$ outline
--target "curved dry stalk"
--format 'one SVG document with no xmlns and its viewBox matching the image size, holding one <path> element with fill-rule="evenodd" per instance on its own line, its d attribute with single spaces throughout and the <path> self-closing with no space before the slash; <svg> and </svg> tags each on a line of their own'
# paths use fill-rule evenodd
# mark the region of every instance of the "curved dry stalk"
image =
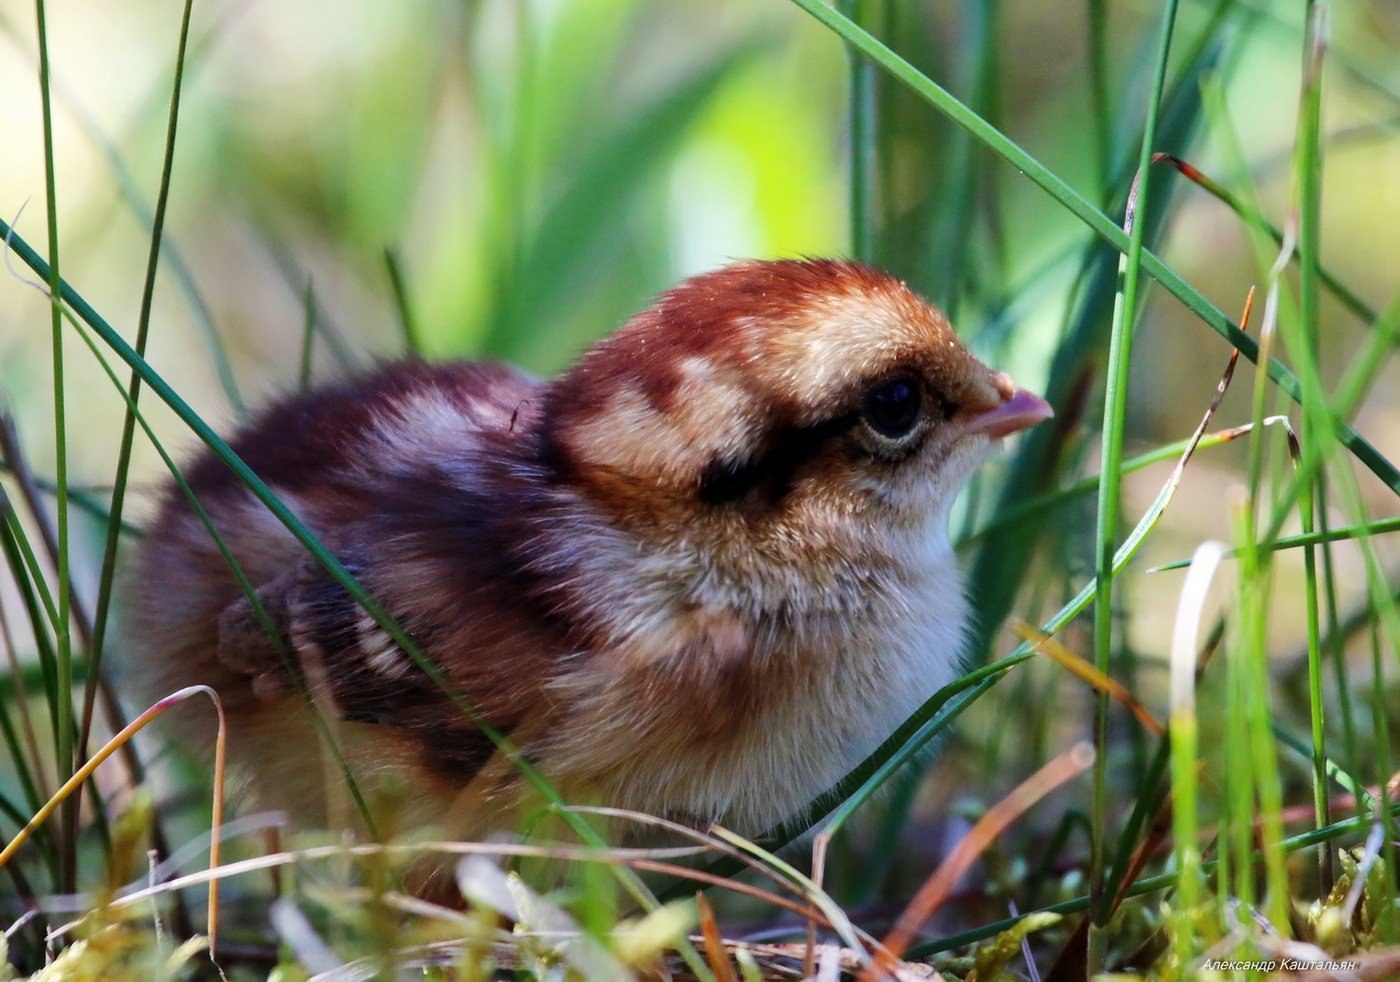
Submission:
<svg viewBox="0 0 1400 982">
<path fill-rule="evenodd" d="M 707 960 L 715 975 L 716 982 L 739 982 L 732 963 L 724 946 L 722 936 L 715 918 L 713 910 L 702 891 L 696 891 L 696 902 L 702 939 Z"/>
<path fill-rule="evenodd" d="M 883 940 L 883 947 L 860 976 L 861 982 L 875 982 L 879 973 L 888 972 L 899 955 L 908 948 L 916 933 L 947 897 L 956 883 L 994 839 L 1032 806 L 1062 784 L 1081 774 L 1093 764 L 1095 756 L 1092 745 L 1081 742 L 1049 761 L 988 811 L 963 838 L 918 892 Z"/>
<path fill-rule="evenodd" d="M 777 884 L 791 890 L 797 895 L 801 895 L 800 887 L 791 880 L 753 855 L 708 832 L 661 817 L 627 809 L 605 806 L 569 805 L 567 810 L 576 812 L 626 820 L 668 831 L 696 842 L 702 846 L 733 859 Z"/>
<path fill-rule="evenodd" d="M 1107 694 L 1125 707 L 1151 734 L 1161 737 L 1165 732 L 1165 728 L 1140 701 L 1135 698 L 1123 685 L 1071 651 L 1057 639 L 1024 621 L 1014 620 L 1011 625 L 1012 631 L 1019 639 L 1032 645 L 1033 649 L 1044 653 L 1072 675 L 1099 691 Z"/>
<path fill-rule="evenodd" d="M 809 902 L 824 913 L 828 924 L 857 956 L 862 964 L 869 964 L 870 954 L 865 946 L 874 940 L 854 926 L 838 904 L 812 880 L 775 855 L 715 823 L 711 828 L 712 833 L 770 865 L 776 870 L 787 876 Z M 885 955 L 877 942 L 870 945 Z"/>
<path fill-rule="evenodd" d="M 172 707 L 200 694 L 209 696 L 219 719 L 215 745 L 215 766 L 211 823 L 210 872 L 219 867 L 221 839 L 218 833 L 223 824 L 223 799 L 226 745 L 226 723 L 222 704 L 216 691 L 207 685 L 195 685 L 180 689 L 153 704 L 111 738 L 82 766 L 59 789 L 0 852 L 0 868 L 7 863 L 35 830 L 42 825 L 63 802 L 90 777 L 100 765 L 129 742 L 135 734 Z M 219 907 L 218 878 L 209 878 L 207 931 L 211 956 L 216 950 Z"/>
<path fill-rule="evenodd" d="M 808 902 L 808 907 L 786 904 L 780 906 L 807 919 L 809 926 L 809 955 L 815 951 L 815 929 L 818 924 L 836 931 L 853 950 L 864 953 L 868 948 L 879 948 L 878 940 L 849 921 L 836 903 L 821 888 L 821 859 L 817 858 L 813 878 L 808 878 L 757 845 L 717 825 L 712 825 L 709 833 L 663 818 L 629 810 L 604 806 L 569 806 L 570 810 L 607 817 L 620 818 L 666 830 L 701 843 L 737 861 Z M 740 884 L 727 878 L 691 873 L 687 877 L 747 894 Z M 827 912 L 825 917 L 814 916 L 819 909 Z M 823 842 L 825 833 L 817 835 L 817 843 Z"/>
<path fill-rule="evenodd" d="M 431 841 L 420 843 L 369 843 L 316 846 L 274 853 L 209 868 L 126 894 L 108 904 L 108 908 L 123 908 L 141 903 L 161 895 L 219 880 L 299 863 L 338 858 L 437 853 L 452 855 L 487 855 L 583 862 L 615 863 L 629 868 L 694 880 L 745 895 L 805 918 L 817 916 L 826 927 L 840 931 L 839 925 L 814 908 L 766 890 L 706 872 L 663 861 L 652 857 L 690 856 L 700 851 L 690 847 L 663 849 L 610 849 L 606 851 L 572 846 L 533 846 L 520 844 Z M 51 929 L 46 936 L 51 940 L 65 935 L 84 923 L 87 917 L 80 917 Z"/>
</svg>

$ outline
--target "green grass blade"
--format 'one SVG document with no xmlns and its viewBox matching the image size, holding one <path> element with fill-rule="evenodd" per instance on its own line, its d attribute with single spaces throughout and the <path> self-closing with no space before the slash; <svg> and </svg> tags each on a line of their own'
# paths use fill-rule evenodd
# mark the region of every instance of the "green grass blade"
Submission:
<svg viewBox="0 0 1400 982">
<path fill-rule="evenodd" d="M 108 507 L 100 502 L 93 493 L 70 486 L 69 491 L 69 502 L 71 506 L 93 518 L 105 525 L 110 519 L 110 512 Z M 139 537 L 142 533 L 140 527 L 124 518 L 119 524 L 121 533 L 128 537 Z M 55 482 L 35 475 L 35 486 L 51 496 L 57 492 Z M 0 461 L 0 470 L 8 470 Z"/>
<path fill-rule="evenodd" d="M 1350 693 L 1352 689 L 1349 678 L 1344 641 L 1344 627 L 1339 608 L 1337 581 L 1334 574 L 1333 549 L 1327 548 L 1322 551 L 1323 558 L 1326 613 L 1326 633 L 1322 642 L 1331 662 L 1333 681 L 1337 692 L 1343 694 L 1338 703 L 1344 758 L 1351 771 L 1358 772 L 1361 755 L 1357 739 L 1358 735 Z M 1330 532 L 1327 511 L 1323 509 L 1318 512 L 1319 535 L 1325 536 Z M 1369 606 L 1365 610 L 1369 615 Z"/>
<path fill-rule="evenodd" d="M 1107 13 L 1105 0 L 1087 0 L 1090 56 L 1090 111 L 1094 126 L 1095 156 L 1098 167 L 1098 182 L 1103 208 L 1107 206 L 1112 197 L 1111 177 L 1114 163 L 1113 141 L 1111 134 L 1111 122 L 1114 118 L 1108 88 Z"/>
<path fill-rule="evenodd" d="M 1388 783 L 1393 776 L 1392 735 L 1387 708 L 1386 666 L 1400 662 L 1400 609 L 1393 600 L 1394 588 L 1389 582 L 1373 541 L 1364 535 L 1357 540 L 1364 563 L 1367 599 L 1374 613 L 1372 628 L 1372 674 L 1370 695 L 1374 751 L 1369 777 L 1380 789 L 1368 820 L 1382 826 L 1382 853 L 1388 869 L 1394 869 L 1397 853 L 1394 844 L 1396 834 L 1392 792 Z M 1377 910 L 1376 926 L 1383 943 L 1393 943 L 1400 938 L 1400 918 L 1394 913 L 1395 891 L 1393 878 L 1383 877 L 1379 895 L 1372 898 L 1373 909 Z M 1365 520 L 1367 507 L 1355 474 L 1348 467 L 1335 468 L 1336 482 L 1345 506 L 1350 513 Z"/>
<path fill-rule="evenodd" d="M 924 266 L 927 271 L 927 295 L 957 324 L 966 271 L 970 262 L 974 215 L 986 169 L 981 166 L 982 150 L 965 130 L 954 128 L 950 134 L 944 151 L 942 191 L 936 198 L 928 233 Z M 965 94 L 966 102 L 984 116 L 992 100 L 996 61 L 998 3 L 981 0 L 964 0 L 960 20 L 960 42 L 956 49 L 957 89 Z"/>
<path fill-rule="evenodd" d="M 1319 544 L 1351 540 L 1400 531 L 1400 518 L 1387 518 L 1369 522 L 1258 542 L 1257 548 L 1263 551 L 1277 551 L 1314 546 Z M 1182 559 L 1152 567 L 1147 572 L 1160 572 L 1184 568 L 1190 564 L 1190 559 Z M 1233 549 L 1225 552 L 1226 558 L 1236 558 L 1241 554 L 1241 549 Z"/>
<path fill-rule="evenodd" d="M 299 390 L 305 391 L 310 387 L 312 376 L 312 364 L 317 321 L 317 306 L 312 278 L 308 276 L 303 296 L 303 317 L 298 375 Z"/>
<path fill-rule="evenodd" d="M 102 661 L 113 594 L 121 528 L 141 385 L 140 376 L 133 371 L 128 384 L 128 406 L 124 414 L 110 506 L 110 514 L 99 577 L 98 595 L 92 623 L 93 634 L 88 655 L 89 665 L 78 743 L 78 758 L 86 759 L 98 689 L 103 684 Z M 172 176 L 182 82 L 193 0 L 186 0 L 183 6 L 161 172 L 140 305 L 134 350 L 144 357 L 147 346 L 157 270 L 162 250 L 162 238 Z M 115 721 L 118 731 L 124 723 Z"/>
<path fill-rule="evenodd" d="M 1339 762 L 1330 758 L 1324 761 L 1324 768 L 1327 779 L 1333 782 L 1343 790 L 1357 798 L 1359 806 L 1367 810 L 1374 809 L 1377 799 L 1366 786 L 1364 778 L 1350 771 Z M 1280 725 L 1275 725 L 1274 734 L 1277 740 L 1292 750 L 1311 767 L 1313 762 L 1313 748 L 1311 743 L 1286 730 Z"/>
<path fill-rule="evenodd" d="M 955 544 L 957 548 L 962 548 L 1017 525 L 1027 518 L 1039 516 L 1047 520 L 1055 510 L 1097 490 L 1099 486 L 1099 475 L 1093 474 L 1066 486 L 997 511 L 987 522 L 960 538 Z M 1177 459 L 1192 442 L 1188 439 L 1181 439 L 1158 447 L 1124 461 L 1120 468 L 1120 474 L 1125 476 L 1166 461 Z M 1195 447 L 1197 451 L 1225 445 L 1239 439 L 1239 431 L 1234 428 L 1204 435 Z M 1165 566 L 1153 567 L 1148 572 L 1188 565 L 1190 560 L 1182 560 Z M 1279 543 L 1289 540 L 1279 539 Z"/>
<path fill-rule="evenodd" d="M 8 675 L 0 674 L 6 684 L 0 691 L 0 725 L 3 729 L 5 742 L 10 750 L 12 765 L 32 815 L 48 799 L 50 792 L 43 778 L 44 764 L 30 704 L 30 682 L 42 685 L 44 678 L 41 672 L 35 671 L 30 679 L 26 681 L 24 667 L 20 665 L 6 614 L 0 604 L 0 644 L 3 648 Z M 11 709 L 18 718 L 18 729 L 11 717 Z"/>
<path fill-rule="evenodd" d="M 307 285 L 311 280 L 311 275 L 300 265 L 295 257 L 282 243 L 281 237 L 268 227 L 260 225 L 257 229 L 261 243 L 292 294 L 305 303 Z M 361 358 L 326 312 L 316 302 L 313 319 L 319 335 L 342 372 L 350 374 L 362 369 Z M 314 304 L 316 297 L 314 290 L 311 296 Z"/>
<path fill-rule="evenodd" d="M 1308 0 L 1297 147 L 1299 238 L 1298 243 L 1300 327 L 1302 356 L 1307 362 L 1302 374 L 1315 407 L 1302 415 L 1302 445 L 1318 446 L 1331 429 L 1316 365 L 1320 349 L 1320 318 L 1321 129 L 1322 61 L 1325 39 L 1325 5 Z M 1329 824 L 1327 784 L 1327 752 L 1323 713 L 1322 666 L 1316 548 L 1308 545 L 1304 551 L 1311 732 L 1313 748 L 1315 822 L 1319 828 Z M 1299 504 L 1303 534 L 1314 532 L 1314 515 L 1327 505 L 1322 471 L 1302 483 Z M 1318 851 L 1319 876 L 1324 894 L 1330 891 L 1334 877 L 1329 850 Z"/>
<path fill-rule="evenodd" d="M 1260 212 L 1257 205 L 1245 200 L 1185 161 L 1172 157 L 1170 161 L 1181 173 L 1231 210 L 1253 229 L 1266 235 L 1278 249 L 1283 245 L 1283 232 Z M 1368 325 L 1374 323 L 1380 315 L 1360 295 L 1318 261 L 1315 268 L 1320 281 L 1341 303 L 1347 310 Z"/>
<path fill-rule="evenodd" d="M 55 633 L 56 673 L 54 699 L 58 709 L 55 730 L 56 768 L 60 784 L 74 772 L 73 705 L 73 650 L 70 623 L 71 598 L 67 464 L 68 460 L 61 307 L 58 287 L 61 281 L 59 259 L 59 238 L 47 22 L 44 0 L 35 0 L 39 63 L 39 81 L 43 138 L 49 265 L 46 281 L 50 295 L 55 451 L 57 554 L 57 615 Z M 76 884 L 76 849 L 77 799 L 65 806 L 63 827 L 71 833 L 60 840 L 59 888 L 71 892 Z"/>
<path fill-rule="evenodd" d="M 875 65 L 852 49 L 849 53 L 850 88 L 849 115 L 850 134 L 848 139 L 850 179 L 849 192 L 850 237 L 852 256 L 867 263 L 875 263 L 878 231 L 879 168 L 877 155 L 879 124 L 877 90 L 879 78 Z M 870 0 L 838 0 L 844 15 L 871 29 L 875 3 Z"/>
<path fill-rule="evenodd" d="M 1145 225 L 1136 221 L 1134 213 L 1150 201 L 1151 163 L 1156 144 L 1159 115 L 1177 9 L 1177 0 L 1165 3 L 1154 76 L 1148 100 L 1136 182 L 1136 195 L 1130 195 L 1125 227 L 1130 230 L 1128 248 L 1119 266 L 1120 291 L 1116 295 L 1104 400 L 1104 419 L 1095 547 L 1097 583 L 1094 624 L 1094 663 L 1099 672 L 1110 676 L 1112 668 L 1113 616 L 1113 560 L 1119 520 L 1122 452 L 1125 431 L 1128 376 L 1137 309 Z M 1096 915 L 1089 931 L 1089 972 L 1102 972 L 1107 950 L 1106 928 L 1110 907 L 1107 885 L 1108 739 L 1109 693 L 1099 692 L 1095 717 L 1095 756 L 1090 873 L 1090 893 L 1095 899 Z"/>
<path fill-rule="evenodd" d="M 0 487 L 0 513 L 3 517 L 0 528 L 12 576 L 25 599 L 32 630 L 37 638 L 57 637 L 58 608 L 54 597 L 43 574 L 43 570 L 19 520 L 18 515 L 4 490 Z M 37 647 L 47 673 L 46 693 L 53 716 L 52 724 L 56 727 L 62 716 L 57 697 L 58 691 L 59 669 L 56 644 L 40 643 Z"/>
<path fill-rule="evenodd" d="M 390 246 L 385 246 L 383 256 L 395 306 L 407 353 L 418 355 L 423 354 L 421 336 L 414 316 L 400 262 L 396 250 Z"/>
<path fill-rule="evenodd" d="M 1375 771 L 1392 775 L 1391 730 L 1386 708 L 1385 661 L 1381 642 L 1380 625 L 1376 625 L 1372 635 L 1372 680 L 1370 706 L 1373 726 L 1374 743 L 1378 750 Z M 1395 813 L 1393 793 L 1388 779 L 1379 781 L 1379 793 L 1371 813 L 1371 820 L 1382 827 L 1382 852 L 1387 869 L 1394 870 L 1398 852 L 1395 846 Z M 1377 933 L 1384 943 L 1394 944 L 1400 934 L 1400 920 L 1395 911 L 1395 891 L 1393 878 L 1387 876 L 1383 881 L 1387 889 L 1380 896 L 1371 898 L 1373 906 L 1380 911 L 1377 921 Z M 1395 655 L 1393 632 L 1391 657 Z"/>
</svg>

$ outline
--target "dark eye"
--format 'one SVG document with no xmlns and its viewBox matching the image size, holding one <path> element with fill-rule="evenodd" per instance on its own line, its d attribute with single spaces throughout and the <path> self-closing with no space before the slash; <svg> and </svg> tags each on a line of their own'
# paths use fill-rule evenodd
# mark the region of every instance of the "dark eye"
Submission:
<svg viewBox="0 0 1400 982">
<path fill-rule="evenodd" d="M 914 380 L 907 378 L 896 378 L 879 384 L 868 392 L 863 401 L 862 414 L 875 431 L 888 438 L 902 437 L 911 431 L 918 418 L 921 401 L 920 389 Z"/>
</svg>

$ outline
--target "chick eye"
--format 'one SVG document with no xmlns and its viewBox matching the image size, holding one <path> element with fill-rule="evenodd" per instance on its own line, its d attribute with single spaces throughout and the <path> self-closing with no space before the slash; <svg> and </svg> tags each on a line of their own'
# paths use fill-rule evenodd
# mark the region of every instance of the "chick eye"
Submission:
<svg viewBox="0 0 1400 982">
<path fill-rule="evenodd" d="M 899 438 L 909 433 L 917 421 L 921 403 L 920 389 L 913 380 L 906 378 L 896 378 L 882 383 L 869 391 L 863 401 L 862 414 L 875 431 L 888 438 Z"/>
</svg>

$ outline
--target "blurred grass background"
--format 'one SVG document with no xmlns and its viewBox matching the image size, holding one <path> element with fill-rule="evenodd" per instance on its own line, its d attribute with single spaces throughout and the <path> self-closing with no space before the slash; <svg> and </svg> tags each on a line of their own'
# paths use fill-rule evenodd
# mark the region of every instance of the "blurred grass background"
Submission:
<svg viewBox="0 0 1400 982">
<path fill-rule="evenodd" d="M 1007 508 L 1097 468 L 1099 398 L 1116 262 L 1072 215 L 900 86 L 854 62 L 828 30 L 787 2 L 590 0 L 394 4 L 352 0 L 336 5 L 213 2 L 196 6 L 149 358 L 205 418 L 227 431 L 252 405 L 300 384 L 305 327 L 312 324 L 311 377 L 323 380 L 414 347 L 431 357 L 501 357 L 549 375 L 676 279 L 743 256 L 855 254 L 900 275 L 947 310 L 976 351 L 1029 388 L 1063 394 L 1051 462 L 1022 473 L 1028 454 L 1002 459 L 973 489 L 953 527 L 966 534 Z M 1136 158 L 1158 11 L 1147 3 L 850 0 L 842 8 L 1117 220 Z M 179 5 L 131 0 L 118 6 L 58 5 L 49 11 L 63 274 L 119 329 L 135 322 L 161 157 Z M 1217 179 L 1246 180 L 1276 225 L 1289 210 L 1304 7 L 1195 0 L 1181 7 L 1168 84 L 1180 112 L 1162 123 L 1174 150 Z M 1387 0 L 1332 5 L 1324 94 L 1323 263 L 1375 309 L 1392 302 L 1400 266 L 1400 10 Z M 950 799 L 977 811 L 1035 768 L 1048 751 L 1088 732 L 1093 695 L 1051 666 L 1032 665 L 969 712 L 931 781 L 868 809 L 865 838 L 833 857 L 833 875 L 857 901 L 902 896 L 959 826 L 947 818 Z M 984 611 L 977 660 L 1012 649 L 1000 615 L 1042 620 L 1093 574 L 1093 494 L 964 550 Z M 1228 348 L 1193 315 L 1156 288 L 1137 332 L 1128 402 L 1128 455 L 1187 436 L 1210 398 Z M 1190 283 L 1232 316 L 1263 274 L 1240 221 L 1215 199 L 1157 171 L 1153 247 Z M 32 244 L 46 240 L 33 16 L 14 7 L 0 11 L 0 210 Z M 0 386 L 35 471 L 54 473 L 48 302 L 10 277 L 0 285 Z M 1245 441 L 1199 454 L 1138 567 L 1185 557 L 1204 538 L 1234 538 L 1229 500 L 1244 487 Z M 1180 572 L 1124 577 L 1114 597 L 1131 681 L 1148 704 L 1160 707 Z M 122 401 L 80 351 L 68 363 L 70 482 L 100 493 L 112 481 Z M 1269 644 L 1281 677 L 1299 680 L 1305 629 L 1300 556 L 1280 557 Z M 1354 423 L 1391 460 L 1400 456 L 1400 370 L 1391 360 Z M 1325 297 L 1320 322 L 1323 380 L 1334 384 L 1369 329 Z M 104 532 L 99 522 L 75 516 L 73 573 L 78 595 L 93 593 Z M 1343 543 L 1332 554 L 1341 611 L 1361 603 L 1366 582 L 1358 550 Z M 1125 523 L 1135 522 L 1164 481 L 1169 461 L 1125 479 Z M 146 414 L 171 447 L 190 446 L 194 437 L 152 399 Z M 140 492 L 163 473 L 158 457 L 139 439 L 131 478 Z M 1357 468 L 1371 514 L 1395 515 L 1395 495 Z M 1216 418 L 1221 427 L 1249 419 L 1249 387 L 1237 384 Z M 1295 683 L 1279 693 L 1306 720 L 1306 693 Z M 1072 626 L 1062 640 L 1087 655 L 1089 629 Z M 1201 88 L 1221 94 L 1223 116 L 1201 109 Z M 1142 745 L 1122 757 L 1124 784 L 1142 761 Z M 1053 827 L 1082 787 L 1038 820 Z M 0 578 L 0 604 L 20 610 L 11 582 Z M 1229 146 L 1242 147 L 1248 172 L 1238 174 Z M 914 859 L 893 863 L 893 841 Z M 1393 569 L 1397 550 L 1377 540 Z"/>
</svg>

